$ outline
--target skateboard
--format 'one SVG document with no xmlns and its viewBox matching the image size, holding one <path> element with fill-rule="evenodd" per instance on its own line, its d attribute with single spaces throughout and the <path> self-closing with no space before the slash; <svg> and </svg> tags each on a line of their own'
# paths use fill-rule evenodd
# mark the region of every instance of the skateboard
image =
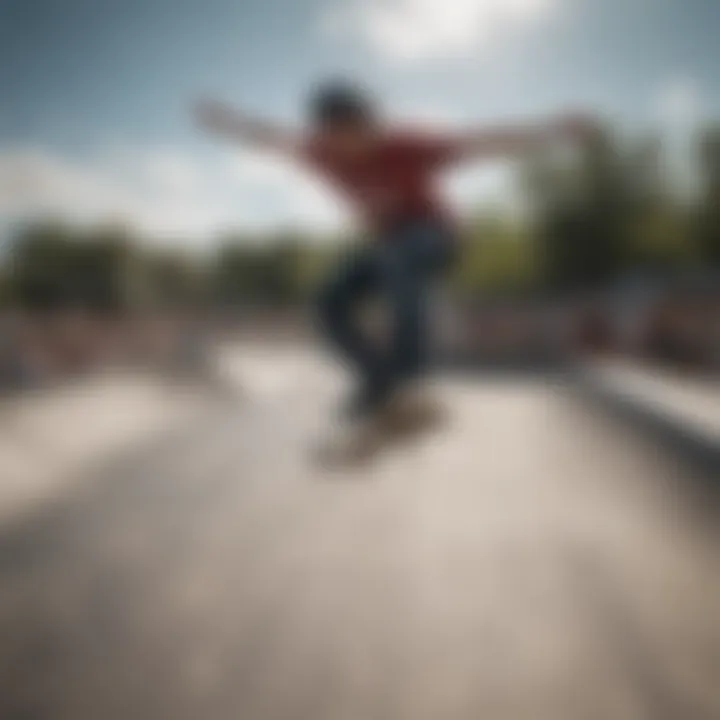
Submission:
<svg viewBox="0 0 720 720">
<path fill-rule="evenodd" d="M 318 446 L 316 456 L 322 466 L 328 467 L 359 466 L 370 461 L 386 448 L 409 441 L 444 425 L 447 419 L 447 410 L 436 397 L 413 389 L 399 393 L 375 414 L 361 421 L 345 424 L 340 423 L 333 428 L 330 436 L 322 439 Z"/>
</svg>

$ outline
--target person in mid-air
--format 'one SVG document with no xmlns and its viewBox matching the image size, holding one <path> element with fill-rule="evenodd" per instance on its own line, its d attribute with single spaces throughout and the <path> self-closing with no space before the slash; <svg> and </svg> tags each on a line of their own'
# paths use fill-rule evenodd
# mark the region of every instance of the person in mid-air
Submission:
<svg viewBox="0 0 720 720">
<path fill-rule="evenodd" d="M 372 97 L 353 83 L 331 82 L 317 88 L 310 99 L 308 128 L 296 133 L 247 117 L 217 102 L 203 101 L 197 107 L 198 119 L 205 128 L 221 136 L 284 154 L 323 176 L 351 202 L 364 226 L 368 241 L 345 258 L 319 292 L 318 311 L 324 332 L 358 374 L 358 385 L 346 407 L 351 418 L 370 417 L 382 409 L 401 389 L 415 385 L 427 367 L 428 324 L 426 303 L 431 285 L 457 256 L 458 246 L 454 219 L 440 196 L 437 183 L 442 172 L 462 162 L 518 155 L 557 139 L 581 140 L 594 131 L 594 122 L 580 114 L 568 114 L 544 123 L 441 133 L 395 127 L 385 121 Z M 382 349 L 362 333 L 356 312 L 359 302 L 376 295 L 386 299 L 392 318 L 392 342 Z"/>
</svg>

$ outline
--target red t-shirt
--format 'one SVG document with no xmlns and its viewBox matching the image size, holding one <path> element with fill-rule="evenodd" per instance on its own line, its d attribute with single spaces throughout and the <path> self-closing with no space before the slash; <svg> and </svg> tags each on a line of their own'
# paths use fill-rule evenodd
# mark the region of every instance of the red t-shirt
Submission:
<svg viewBox="0 0 720 720">
<path fill-rule="evenodd" d="M 319 143 L 309 142 L 305 153 L 309 163 L 343 193 L 370 227 L 383 231 L 387 231 L 412 220 L 429 219 L 450 223 L 450 215 L 439 193 L 436 180 L 439 172 L 460 158 L 460 148 L 452 139 L 407 131 L 391 133 L 380 139 L 374 147 L 360 156 L 351 158 L 337 156 Z"/>
</svg>

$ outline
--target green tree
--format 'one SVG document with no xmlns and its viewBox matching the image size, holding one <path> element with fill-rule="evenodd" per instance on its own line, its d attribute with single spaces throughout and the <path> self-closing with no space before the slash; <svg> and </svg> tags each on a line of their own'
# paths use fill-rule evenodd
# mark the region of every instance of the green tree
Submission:
<svg viewBox="0 0 720 720">
<path fill-rule="evenodd" d="M 256 304 L 281 306 L 296 303 L 306 298 L 314 287 L 325 266 L 326 253 L 307 239 L 292 233 L 284 233 L 268 238 L 261 244 L 244 237 L 229 237 L 222 242 L 211 264 L 210 279 L 215 299 L 223 304 Z"/>
<path fill-rule="evenodd" d="M 134 264 L 131 274 L 132 292 L 137 304 L 142 304 L 171 309 L 186 309 L 199 306 L 205 303 L 208 295 L 208 279 L 206 269 L 200 260 L 187 253 L 169 249 L 146 251 Z"/>
<path fill-rule="evenodd" d="M 665 179 L 660 142 L 653 138 L 647 138 L 629 146 L 622 144 L 606 131 L 571 161 L 546 159 L 537 162 L 526 173 L 526 186 L 534 203 L 537 218 L 535 229 L 545 286 L 554 291 L 580 290 L 605 286 L 627 270 L 674 267 L 692 259 L 695 247 L 688 241 L 684 212 L 674 199 Z"/>
<path fill-rule="evenodd" d="M 537 265 L 532 238 L 525 229 L 510 222 L 499 215 L 485 214 L 474 219 L 465 231 L 463 257 L 454 274 L 453 283 L 454 288 L 464 295 L 472 295 L 478 293 L 525 290 L 536 285 Z"/>
<path fill-rule="evenodd" d="M 13 294 L 22 305 L 39 309 L 50 309 L 66 306 L 83 306 L 98 310 L 120 310 L 127 301 L 127 274 L 132 251 L 129 240 L 121 230 L 111 228 L 97 229 L 85 234 L 60 223 L 48 222 L 25 229 L 11 247 L 9 262 L 12 276 Z"/>
<path fill-rule="evenodd" d="M 698 152 L 702 187 L 700 204 L 697 214 L 697 237 L 702 259 L 706 264 L 716 267 L 720 267 L 720 127 L 709 129 L 703 133 L 698 144 Z"/>
</svg>

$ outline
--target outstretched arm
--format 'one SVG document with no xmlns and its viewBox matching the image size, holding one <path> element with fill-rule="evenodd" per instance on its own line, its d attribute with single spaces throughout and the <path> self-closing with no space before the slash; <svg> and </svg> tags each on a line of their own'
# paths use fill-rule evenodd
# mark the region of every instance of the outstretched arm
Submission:
<svg viewBox="0 0 720 720">
<path fill-rule="evenodd" d="M 200 127 L 214 135 L 233 141 L 263 149 L 280 152 L 284 154 L 294 154 L 298 151 L 299 145 L 297 138 L 290 132 L 261 120 L 248 117 L 224 104 L 214 100 L 202 100 L 195 105 L 194 112 L 195 117 Z"/>
<path fill-rule="evenodd" d="M 582 142 L 594 136 L 597 131 L 597 123 L 588 116 L 577 114 L 564 116 L 545 123 L 533 125 L 504 126 L 493 128 L 485 128 L 460 134 L 456 139 L 456 152 L 462 159 L 473 159 L 515 156 L 534 151 L 549 143 L 564 139 Z"/>
</svg>

